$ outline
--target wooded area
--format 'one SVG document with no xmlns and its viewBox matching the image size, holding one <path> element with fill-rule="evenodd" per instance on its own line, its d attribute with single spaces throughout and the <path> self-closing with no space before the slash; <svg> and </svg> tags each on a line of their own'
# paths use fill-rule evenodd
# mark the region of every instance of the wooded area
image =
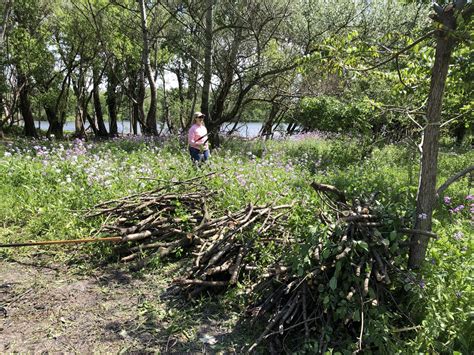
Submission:
<svg viewBox="0 0 474 355">
<path fill-rule="evenodd" d="M 117 247 L 91 246 L 95 258 L 112 258 L 141 267 L 181 259 L 183 272 L 172 276 L 179 295 L 193 299 L 222 293 L 243 307 L 252 324 L 266 324 L 245 350 L 250 351 L 266 346 L 275 353 L 287 347 L 323 353 L 334 348 L 355 351 L 387 351 L 409 344 L 412 350 L 443 352 L 471 349 L 467 323 L 456 324 L 454 314 L 465 319 L 473 288 L 465 274 L 472 266 L 472 244 L 460 245 L 474 218 L 472 149 L 474 144 L 473 3 L 463 0 L 437 2 L 344 0 L 333 2 L 321 0 L 162 0 L 4 0 L 0 5 L 0 190 L 5 197 L 0 204 L 0 216 L 6 220 L 0 228 L 1 247 L 51 245 L 63 242 L 118 241 Z M 198 110 L 204 114 L 213 156 L 206 164 L 189 165 L 184 139 Z M 240 124 L 259 122 L 258 137 L 244 139 L 237 134 Z M 456 288 L 443 302 L 440 290 L 450 268 Z M 431 326 L 441 309 L 447 310 L 442 324 Z M 422 312 L 412 305 L 427 295 Z M 252 295 L 243 301 L 236 294 L 245 289 Z M 130 134 L 121 133 L 125 121 L 130 125 Z M 65 124 L 74 122 L 74 131 L 65 130 Z M 381 326 L 384 336 L 372 335 Z M 297 346 L 289 338 L 298 333 Z M 425 279 L 434 287 L 426 290 Z"/>
<path fill-rule="evenodd" d="M 22 123 L 26 136 L 37 136 L 33 121 L 43 119 L 49 122 L 48 133 L 62 138 L 65 120 L 75 120 L 75 136 L 84 136 L 86 125 L 98 137 L 117 136 L 117 120 L 130 119 L 135 134 L 139 125 L 146 134 L 158 134 L 156 122 L 172 133 L 183 132 L 190 124 L 192 113 L 198 109 L 207 114 L 206 124 L 216 142 L 219 129 L 224 122 L 263 121 L 262 135 L 269 136 L 275 124 L 283 120 L 307 130 L 358 131 L 380 134 L 408 134 L 423 124 L 422 116 L 426 110 L 427 76 L 432 64 L 435 37 L 428 16 L 429 6 L 422 4 L 407 5 L 395 2 L 340 1 L 330 4 L 317 1 L 244 1 L 236 3 L 225 1 L 118 1 L 8 0 L 2 4 L 0 99 L 3 107 L 0 118 L 0 128 Z M 465 40 L 467 20 L 456 26 L 453 22 L 459 10 L 451 8 L 452 20 L 441 19 L 460 33 L 449 45 L 454 51 L 453 68 L 448 85 L 456 89 L 448 95 L 443 113 L 444 121 L 450 121 L 448 128 L 460 141 L 464 138 L 472 110 L 469 98 L 472 54 Z M 173 82 L 173 89 L 166 86 L 166 80 Z"/>
</svg>

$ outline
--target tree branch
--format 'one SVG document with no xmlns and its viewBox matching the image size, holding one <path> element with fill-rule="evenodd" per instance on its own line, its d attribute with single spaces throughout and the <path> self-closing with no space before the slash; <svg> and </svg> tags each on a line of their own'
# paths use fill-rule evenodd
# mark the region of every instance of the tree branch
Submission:
<svg viewBox="0 0 474 355">
<path fill-rule="evenodd" d="M 371 67 L 363 69 L 350 69 L 360 72 L 364 72 L 375 69 L 391 61 L 396 58 L 401 54 L 405 52 L 424 40 L 429 37 L 436 33 L 437 30 L 432 30 L 426 34 L 416 40 L 411 44 L 403 48 L 387 59 Z"/>
<path fill-rule="evenodd" d="M 436 191 L 437 196 L 440 196 L 450 185 L 469 173 L 473 173 L 471 172 L 474 171 L 474 165 L 473 165 L 459 172 L 451 177 L 443 184 L 438 188 L 437 193 Z"/>
</svg>

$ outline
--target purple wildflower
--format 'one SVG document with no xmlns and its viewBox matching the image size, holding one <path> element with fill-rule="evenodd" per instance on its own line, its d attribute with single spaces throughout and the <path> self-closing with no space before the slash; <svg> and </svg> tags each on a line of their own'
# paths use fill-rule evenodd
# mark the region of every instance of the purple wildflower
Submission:
<svg viewBox="0 0 474 355">
<path fill-rule="evenodd" d="M 246 186 L 247 183 L 244 176 L 239 174 L 236 174 L 236 178 L 238 182 L 241 186 Z"/>
<path fill-rule="evenodd" d="M 427 215 L 426 213 L 422 213 L 418 215 L 418 218 L 421 220 L 425 220 L 427 219 Z"/>
<path fill-rule="evenodd" d="M 426 285 L 424 280 L 422 278 L 419 283 L 420 288 L 423 289 L 424 289 Z"/>
<path fill-rule="evenodd" d="M 465 207 L 465 206 L 461 204 L 462 205 L 460 205 L 453 209 L 453 213 L 457 213 L 464 209 Z"/>
<path fill-rule="evenodd" d="M 460 231 L 459 231 L 455 233 L 454 234 L 453 236 L 455 240 L 461 240 L 463 238 L 464 234 Z"/>
<path fill-rule="evenodd" d="M 471 194 L 467 196 L 466 197 L 465 199 L 469 201 L 473 201 L 474 199 L 474 195 Z"/>
<path fill-rule="evenodd" d="M 444 199 L 444 203 L 448 205 L 451 204 L 451 198 L 449 196 L 445 196 Z"/>
</svg>

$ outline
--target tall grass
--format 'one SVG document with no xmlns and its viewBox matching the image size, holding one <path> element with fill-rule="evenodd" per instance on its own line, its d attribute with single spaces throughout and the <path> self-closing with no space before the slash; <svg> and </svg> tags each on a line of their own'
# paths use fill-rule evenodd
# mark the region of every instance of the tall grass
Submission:
<svg viewBox="0 0 474 355">
<path fill-rule="evenodd" d="M 313 206 L 319 204 L 316 195 L 309 185 L 312 180 L 335 185 L 349 196 L 367 196 L 378 191 L 382 205 L 408 223 L 414 218 L 413 214 L 418 180 L 418 160 L 411 147 L 390 145 L 371 149 L 355 140 L 341 138 L 330 140 L 312 136 L 302 136 L 297 139 L 277 141 L 251 141 L 229 140 L 213 152 L 210 162 L 197 168 L 191 163 L 185 147 L 178 139 L 129 138 L 102 142 L 90 142 L 79 140 L 67 142 L 15 140 L 0 147 L 0 243 L 37 240 L 72 239 L 92 235 L 103 221 L 99 219 L 84 219 L 84 212 L 100 202 L 152 189 L 158 185 L 168 184 L 214 172 L 201 182 L 217 193 L 213 210 L 237 210 L 249 203 L 263 203 L 297 201 L 291 217 L 298 222 L 296 232 L 304 234 L 315 221 Z M 413 302 L 409 308 L 414 322 L 422 325 L 410 332 L 396 344 L 415 351 L 433 351 L 444 352 L 472 350 L 473 290 L 473 260 L 472 251 L 473 214 L 472 187 L 467 176 L 451 186 L 439 200 L 434 216 L 434 231 L 440 238 L 431 243 L 426 262 L 419 281 L 419 302 Z M 474 161 L 474 152 L 457 152 L 448 147 L 440 153 L 438 179 L 440 183 Z M 5 257 L 30 252 L 27 248 L 19 250 L 1 249 L 0 256 Z M 99 247 L 90 246 L 88 251 L 100 258 L 107 257 Z"/>
</svg>

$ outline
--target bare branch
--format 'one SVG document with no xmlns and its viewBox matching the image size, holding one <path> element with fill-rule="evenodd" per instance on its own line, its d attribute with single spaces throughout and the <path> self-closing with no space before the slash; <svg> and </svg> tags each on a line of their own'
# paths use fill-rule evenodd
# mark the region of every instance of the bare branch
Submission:
<svg viewBox="0 0 474 355">
<path fill-rule="evenodd" d="M 437 196 L 439 196 L 452 184 L 461 178 L 469 173 L 472 173 L 474 170 L 474 165 L 473 165 L 459 172 L 451 177 L 437 189 Z"/>
</svg>

